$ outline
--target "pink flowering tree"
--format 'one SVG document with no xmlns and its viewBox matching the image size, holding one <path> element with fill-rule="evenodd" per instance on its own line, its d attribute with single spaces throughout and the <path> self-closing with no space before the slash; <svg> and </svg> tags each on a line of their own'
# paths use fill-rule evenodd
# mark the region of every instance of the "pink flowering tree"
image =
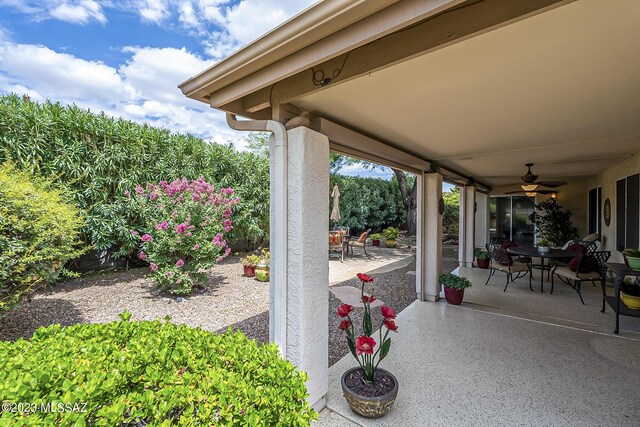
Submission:
<svg viewBox="0 0 640 427">
<path fill-rule="evenodd" d="M 364 288 L 366 284 L 370 284 L 374 281 L 373 277 L 363 273 L 358 273 L 357 276 L 361 283 L 361 301 L 364 308 L 364 312 L 361 331 L 357 331 L 350 314 L 355 307 L 345 303 L 338 308 L 337 314 L 342 320 L 338 328 L 345 333 L 350 351 L 363 370 L 365 381 L 374 381 L 374 375 L 379 363 L 388 355 L 391 345 L 390 331 L 397 332 L 398 328 L 395 322 L 396 315 L 393 309 L 383 305 L 379 307 L 383 319 L 376 332 L 372 323 L 371 304 L 377 300 L 373 295 L 365 295 Z"/>
<path fill-rule="evenodd" d="M 126 192 L 125 197 L 130 198 L 130 209 L 135 209 L 143 220 L 139 230 L 131 229 L 130 233 L 139 250 L 137 257 L 149 263 L 150 275 L 162 291 L 181 295 L 190 294 L 196 286 L 202 285 L 206 280 L 206 270 L 219 262 L 231 252 L 224 235 L 233 228 L 231 217 L 233 206 L 238 203 L 238 199 L 232 197 L 234 190 L 230 188 L 216 189 L 201 178 L 191 181 L 183 178 L 169 183 L 162 181 L 156 185 L 147 184 L 146 188 L 138 186 L 133 193 Z"/>
</svg>

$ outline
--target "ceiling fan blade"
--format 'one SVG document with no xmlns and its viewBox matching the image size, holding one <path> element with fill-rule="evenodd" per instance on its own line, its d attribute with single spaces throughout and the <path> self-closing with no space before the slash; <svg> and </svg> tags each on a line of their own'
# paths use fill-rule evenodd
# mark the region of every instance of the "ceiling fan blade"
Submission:
<svg viewBox="0 0 640 427">
<path fill-rule="evenodd" d="M 524 194 L 524 191 L 520 190 L 518 191 L 514 191 L 504 192 L 504 194 Z"/>
<path fill-rule="evenodd" d="M 557 193 L 556 191 L 550 190 L 536 190 L 537 193 L 545 195 Z"/>
<path fill-rule="evenodd" d="M 535 184 L 551 188 L 553 188 L 565 185 L 567 184 L 567 182 L 559 181 L 539 181 Z"/>
</svg>

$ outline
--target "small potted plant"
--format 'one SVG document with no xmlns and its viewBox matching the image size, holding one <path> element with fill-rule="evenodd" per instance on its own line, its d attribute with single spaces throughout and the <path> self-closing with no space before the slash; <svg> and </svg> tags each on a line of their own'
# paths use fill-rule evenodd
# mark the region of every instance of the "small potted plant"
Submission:
<svg viewBox="0 0 640 427">
<path fill-rule="evenodd" d="M 623 251 L 623 256 L 626 264 L 632 269 L 636 270 L 640 270 L 640 249 L 632 249 L 628 248 Z"/>
<path fill-rule="evenodd" d="M 394 227 L 389 227 L 382 231 L 384 232 L 383 233 L 386 241 L 386 246 L 390 248 L 394 248 L 397 246 L 396 241 L 397 236 L 398 237 L 399 233 L 399 229 Z"/>
<path fill-rule="evenodd" d="M 257 281 L 265 282 L 269 281 L 270 271 L 270 253 L 267 249 L 262 249 L 261 254 L 260 260 L 256 266 L 255 273 Z"/>
<path fill-rule="evenodd" d="M 244 272 L 244 277 L 255 277 L 256 266 L 260 261 L 260 257 L 254 254 L 250 254 L 241 259 L 241 262 L 243 266 Z"/>
<path fill-rule="evenodd" d="M 540 239 L 537 243 L 538 251 L 541 252 L 548 252 L 550 248 L 550 243 L 548 240 L 544 239 Z"/>
<path fill-rule="evenodd" d="M 445 293 L 445 297 L 448 303 L 454 305 L 460 305 L 464 296 L 464 290 L 472 286 L 470 281 L 467 278 L 458 276 L 451 273 L 445 273 L 440 275 L 439 280 L 441 285 L 444 286 Z"/>
<path fill-rule="evenodd" d="M 386 414 L 395 402 L 398 390 L 398 382 L 394 375 L 378 366 L 381 361 L 387 356 L 391 346 L 390 331 L 397 332 L 398 327 L 395 323 L 395 313 L 392 309 L 383 305 L 380 310 L 383 319 L 378 330 L 373 328 L 372 320 L 371 305 L 377 299 L 372 295 L 365 295 L 364 288 L 366 283 L 372 283 L 374 278 L 359 272 L 357 276 L 361 283 L 361 299 L 364 310 L 361 330 L 357 330 L 350 315 L 355 307 L 345 303 L 338 308 L 337 314 L 342 320 L 338 328 L 345 333 L 350 351 L 360 366 L 349 369 L 342 375 L 341 382 L 344 397 L 353 411 L 365 417 L 372 418 L 377 418 Z"/>
<path fill-rule="evenodd" d="M 476 261 L 478 268 L 482 269 L 486 269 L 489 267 L 490 263 L 490 254 L 484 249 L 479 248 L 474 251 L 475 258 L 476 256 Z"/>
<path fill-rule="evenodd" d="M 630 309 L 640 310 L 640 278 L 635 277 L 635 281 L 628 277 L 624 279 L 624 280 L 621 286 L 621 292 L 620 296 L 625 305 Z"/>
<path fill-rule="evenodd" d="M 373 246 L 379 246 L 380 244 L 381 234 L 377 233 L 375 233 L 371 235 L 372 243 Z"/>
</svg>

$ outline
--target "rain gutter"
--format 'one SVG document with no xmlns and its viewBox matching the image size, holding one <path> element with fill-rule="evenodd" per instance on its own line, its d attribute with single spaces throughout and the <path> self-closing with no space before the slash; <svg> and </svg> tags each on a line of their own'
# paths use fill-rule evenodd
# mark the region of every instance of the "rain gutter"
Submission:
<svg viewBox="0 0 640 427">
<path fill-rule="evenodd" d="M 270 171 L 271 181 L 270 202 L 271 206 L 270 225 L 270 252 L 277 255 L 272 258 L 272 264 L 270 268 L 275 304 L 273 316 L 273 341 L 279 346 L 282 356 L 286 359 L 287 339 L 288 284 L 287 275 L 288 249 L 288 172 L 287 168 L 288 160 L 288 139 L 286 129 L 280 122 L 273 120 L 238 120 L 235 114 L 226 113 L 226 119 L 228 124 L 232 129 L 240 131 L 264 131 L 271 132 L 275 137 L 271 139 L 269 148 L 271 163 Z"/>
</svg>

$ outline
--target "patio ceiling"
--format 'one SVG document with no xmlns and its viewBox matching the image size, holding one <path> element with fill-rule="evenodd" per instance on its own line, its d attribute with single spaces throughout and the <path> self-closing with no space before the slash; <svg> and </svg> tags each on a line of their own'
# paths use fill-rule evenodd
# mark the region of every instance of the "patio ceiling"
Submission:
<svg viewBox="0 0 640 427">
<path fill-rule="evenodd" d="M 415 0 L 368 2 L 364 0 L 326 0 L 315 5 L 223 61 L 180 85 L 185 95 L 210 104 L 214 108 L 255 119 L 285 120 L 301 108 L 341 126 L 341 136 L 353 131 L 365 136 L 343 152 L 370 159 L 380 158 L 422 170 L 423 160 L 436 160 L 450 172 L 492 187 L 518 182 L 526 163 L 535 163 L 534 172 L 546 180 L 574 180 L 599 173 L 640 150 L 640 38 L 640 0 Z M 404 161 L 401 153 L 392 158 L 380 142 L 413 155 L 413 163 Z M 329 134 L 333 149 L 338 147 Z"/>
<path fill-rule="evenodd" d="M 424 158 L 431 159 L 491 186 L 517 182 L 526 170 L 524 163 L 535 162 L 534 172 L 546 180 L 597 174 L 640 150 L 640 50 L 637 43 L 640 38 L 640 2 L 635 0 L 608 2 L 597 0 L 579 0 L 364 76 L 352 79 L 294 99 L 292 103 L 313 113 L 336 121 Z"/>
</svg>

